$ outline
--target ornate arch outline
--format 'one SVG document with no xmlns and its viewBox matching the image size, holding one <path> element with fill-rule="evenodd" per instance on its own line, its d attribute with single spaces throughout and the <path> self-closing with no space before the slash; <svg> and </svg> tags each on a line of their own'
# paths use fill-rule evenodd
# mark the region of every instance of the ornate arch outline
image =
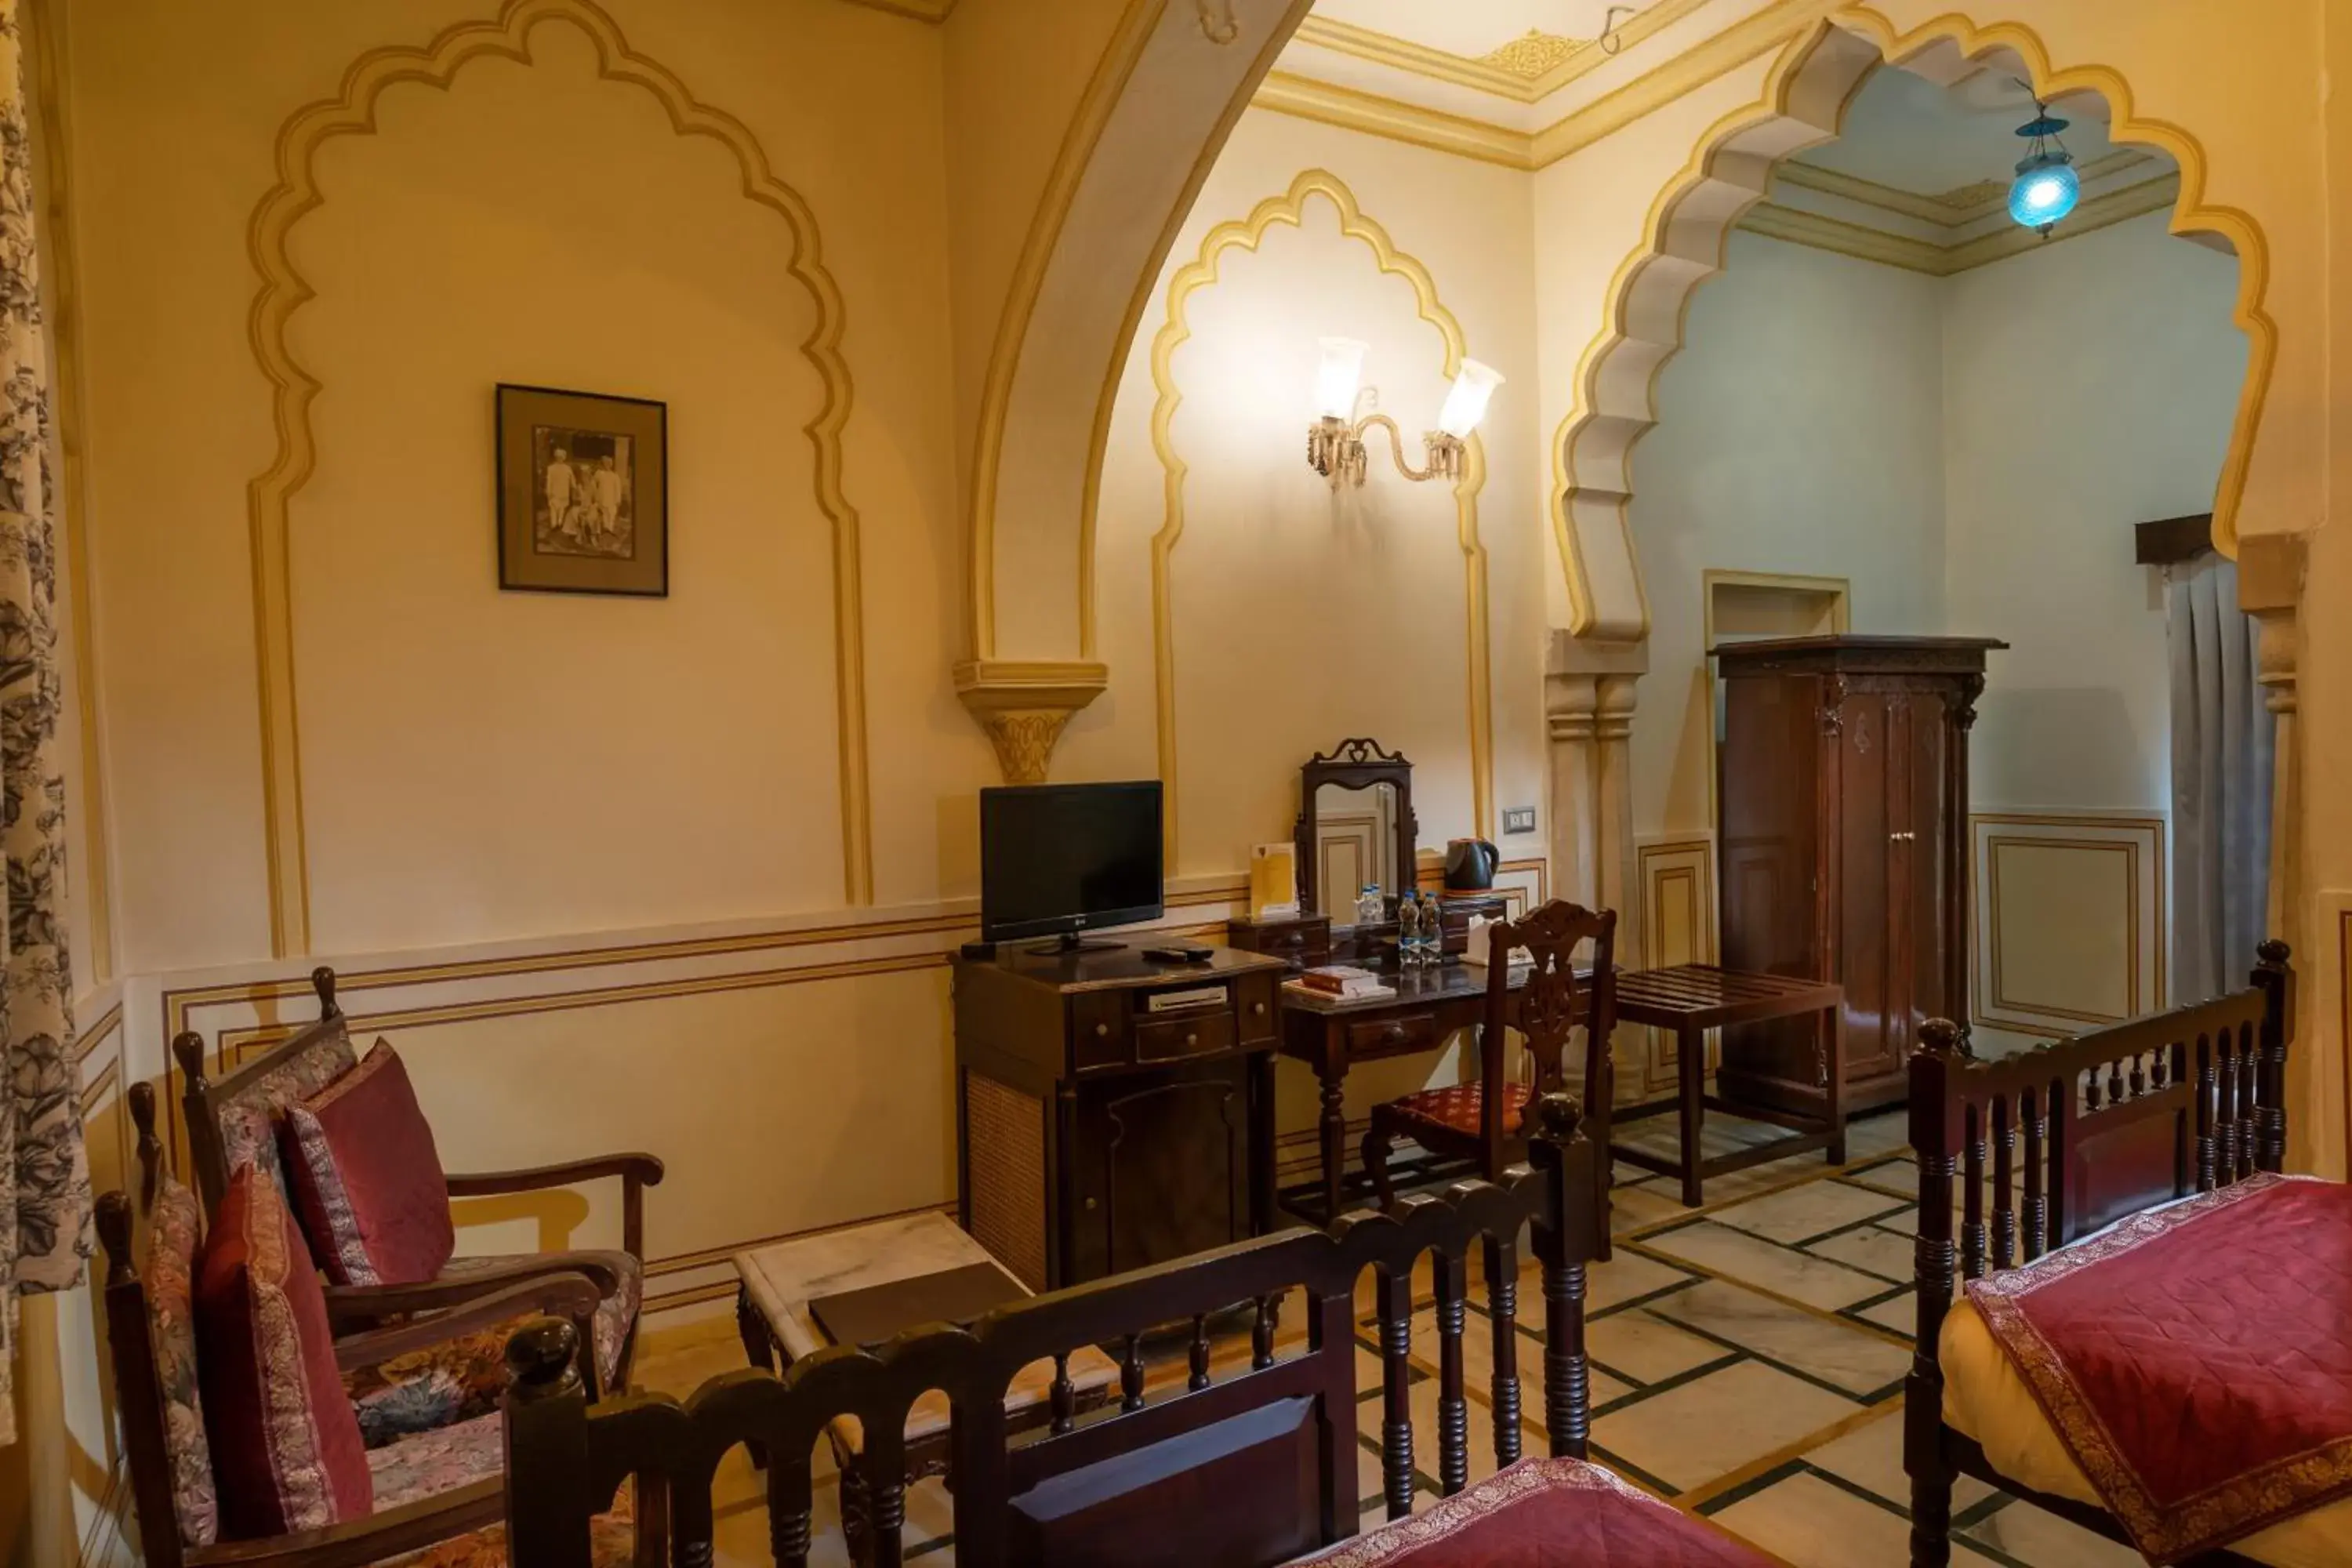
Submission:
<svg viewBox="0 0 2352 1568">
<path fill-rule="evenodd" d="M 1301 227 L 1306 202 L 1319 195 L 1337 208 L 1341 234 L 1368 246 L 1381 272 L 1403 278 L 1413 289 L 1421 319 L 1437 330 L 1444 346 L 1444 374 L 1455 375 L 1466 353 L 1466 338 L 1457 319 L 1441 300 L 1427 266 L 1398 248 L 1383 226 L 1363 213 L 1352 190 L 1336 174 L 1311 167 L 1297 174 L 1285 193 L 1261 201 L 1246 217 L 1220 223 L 1206 234 L 1194 258 L 1174 272 L 1168 288 L 1166 319 L 1152 342 L 1150 367 L 1156 395 L 1150 423 L 1151 444 L 1163 469 L 1164 522 L 1151 541 L 1155 693 L 1160 769 L 1165 800 L 1164 837 L 1170 864 L 1174 866 L 1179 828 L 1176 805 L 1177 752 L 1170 558 L 1185 528 L 1183 489 L 1189 468 L 1172 444 L 1172 422 L 1183 396 L 1172 375 L 1173 354 L 1192 335 L 1187 314 L 1192 295 L 1219 282 L 1224 256 L 1234 249 L 1254 253 L 1276 225 Z M 1493 741 L 1486 553 L 1478 533 L 1478 496 L 1488 472 L 1483 444 L 1475 432 L 1467 443 L 1465 470 L 1454 485 L 1458 542 L 1464 555 L 1467 656 L 1467 701 L 1475 820 L 1479 837 L 1493 837 Z"/>
<path fill-rule="evenodd" d="M 1653 201 L 1639 246 L 1620 263 L 1603 296 L 1603 326 L 1581 353 L 1573 379 L 1574 403 L 1551 438 L 1550 519 L 1568 584 L 1573 636 L 1630 640 L 1647 637 L 1652 616 L 1629 520 L 1632 451 L 1656 421 L 1655 389 L 1659 374 L 1683 345 L 1689 306 L 1697 288 L 1722 270 L 1731 228 L 1765 191 L 1778 159 L 1838 135 L 1853 95 L 1879 63 L 1900 64 L 1947 40 L 1970 58 L 2007 47 L 2022 58 L 2039 93 L 2097 91 L 2111 108 L 2113 142 L 2157 146 L 2179 164 L 2181 184 L 2169 223 L 2173 233 L 2214 233 L 2229 240 L 2238 255 L 2240 289 L 2232 320 L 2249 337 L 2248 369 L 2215 496 L 2213 534 L 2216 549 L 2233 557 L 2248 464 L 2276 357 L 2277 331 L 2263 303 L 2269 278 L 2268 244 L 2256 222 L 2242 210 L 2204 203 L 2208 155 L 2195 137 L 2179 126 L 2137 113 L 2129 84 L 2114 68 L 2090 64 L 2056 68 L 2037 33 L 2019 23 L 1979 24 L 1948 12 L 1905 32 L 1868 5 L 1852 5 L 1797 30 L 1774 60 L 1759 101 L 1721 117 L 1700 138 L 1689 161 Z M 1603 616 L 1593 600 L 1578 515 L 1590 507 L 1612 510 L 1633 579 L 1638 616 Z"/>
<path fill-rule="evenodd" d="M 824 385 L 824 402 L 804 430 L 816 453 L 815 497 L 833 532 L 837 711 L 845 900 L 862 906 L 873 900 L 864 678 L 859 515 L 842 491 L 842 435 L 855 393 L 839 345 L 845 325 L 845 300 L 823 258 L 818 225 L 804 197 L 775 175 L 755 135 L 742 121 L 698 100 L 673 71 L 632 49 L 615 21 L 591 0 L 508 0 L 496 21 L 454 24 L 423 47 L 384 47 L 364 52 L 345 70 L 337 97 L 307 105 L 287 119 L 276 141 L 277 184 L 257 203 L 247 227 L 247 253 L 263 282 L 248 315 L 248 338 L 258 367 L 271 384 L 277 447 L 272 463 L 247 486 L 273 954 L 286 957 L 310 948 L 310 902 L 292 646 L 289 507 L 314 470 L 317 453 L 310 410 L 322 385 L 294 357 L 287 338 L 290 321 L 316 293 L 291 259 L 288 240 L 301 218 L 324 203 L 314 168 L 320 148 L 338 136 L 375 133 L 376 102 L 387 88 L 411 83 L 446 90 L 467 64 L 485 58 L 531 63 L 528 35 L 542 22 L 567 21 L 587 35 L 595 50 L 599 79 L 635 85 L 659 101 L 677 136 L 709 138 L 734 154 L 744 197 L 781 216 L 793 237 L 791 272 L 816 306 L 817 324 L 801 349 Z"/>
</svg>

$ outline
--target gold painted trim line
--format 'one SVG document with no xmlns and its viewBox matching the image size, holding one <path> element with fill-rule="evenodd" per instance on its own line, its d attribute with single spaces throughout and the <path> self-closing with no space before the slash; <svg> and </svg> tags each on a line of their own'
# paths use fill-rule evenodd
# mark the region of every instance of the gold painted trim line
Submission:
<svg viewBox="0 0 2352 1568">
<path fill-rule="evenodd" d="M 1535 170 L 1533 138 L 1526 132 L 1276 69 L 1267 75 L 1251 101 L 1254 107 L 1525 172 Z"/>
<path fill-rule="evenodd" d="M 2140 890 L 2139 844 L 2128 839 L 2068 839 L 2026 836 L 1988 835 L 1983 842 L 1991 951 L 1985 967 L 1990 988 L 1988 1006 L 2032 1016 L 2068 1019 L 2100 1026 L 2120 1024 L 2140 1015 Z M 2074 852 L 2105 851 L 2122 854 L 2127 891 L 2126 905 L 2125 1013 L 2109 1014 L 2008 996 L 2002 974 L 2003 944 L 2000 935 L 2001 904 L 2000 850 L 2009 847 L 2037 847 Z M 1994 1027 L 2006 1027 L 1996 1018 L 1980 1020 Z"/>
<path fill-rule="evenodd" d="M 944 23 L 955 8 L 960 0 L 848 0 L 851 4 L 913 20 L 934 25 Z"/>
<path fill-rule="evenodd" d="M 646 1260 L 645 1273 L 647 1279 L 730 1262 L 740 1253 L 935 1212 L 952 1214 L 960 1207 L 957 1200 L 950 1199 L 783 1232 Z"/>
<path fill-rule="evenodd" d="M 562 20 L 581 28 L 594 47 L 600 78 L 640 86 L 661 104 L 678 136 L 714 140 L 735 156 L 745 198 L 777 213 L 793 237 L 790 273 L 811 295 L 818 322 L 802 349 L 824 386 L 824 403 L 804 430 L 815 451 L 815 499 L 832 524 L 845 898 L 853 906 L 872 901 L 858 515 L 842 491 L 842 434 L 854 399 L 850 372 L 839 348 L 845 315 L 841 293 L 824 260 L 814 216 L 800 194 L 776 178 L 758 139 L 741 121 L 697 100 L 675 72 L 632 49 L 614 19 L 590 0 L 508 0 L 497 22 L 456 24 L 422 48 L 383 47 L 362 53 L 346 70 L 338 97 L 299 110 L 279 130 L 276 150 L 278 182 L 259 201 L 248 224 L 247 248 L 261 282 L 248 318 L 249 344 L 271 390 L 278 446 L 271 466 L 248 483 L 248 505 L 273 954 L 286 957 L 310 948 L 310 896 L 302 798 L 290 568 L 289 507 L 316 468 L 317 447 L 310 413 L 322 384 L 293 356 L 291 318 L 315 292 L 292 258 L 290 238 L 300 219 L 325 201 L 315 167 L 322 146 L 340 136 L 374 134 L 376 101 L 389 86 L 414 82 L 446 89 L 465 65 L 485 57 L 530 64 L 529 34 L 541 22 Z"/>
<path fill-rule="evenodd" d="M 72 1058 L 77 1068 L 92 1055 L 100 1044 L 120 1030 L 124 1016 L 123 1005 L 119 1000 L 100 1014 L 98 1019 L 79 1032 L 72 1048 Z"/>
<path fill-rule="evenodd" d="M 1762 237 L 1942 278 L 2041 249 L 2169 207 L 2179 197 L 2179 176 L 2164 174 L 2087 200 L 2046 239 L 2029 230 L 2011 225 L 1957 245 L 1942 246 L 1768 201 L 1758 203 L 1742 216 L 1736 227 Z"/>
<path fill-rule="evenodd" d="M 1190 469 L 1174 447 L 1171 425 L 1183 397 L 1171 372 L 1174 353 L 1192 335 L 1188 315 L 1192 295 L 1218 282 L 1224 255 L 1234 249 L 1255 253 L 1273 226 L 1302 226 L 1307 200 L 1318 195 L 1335 206 L 1341 234 L 1368 246 L 1381 272 L 1403 278 L 1415 292 L 1419 316 L 1441 334 L 1445 377 L 1456 374 L 1467 352 L 1463 328 L 1441 300 L 1427 266 L 1398 248 L 1383 226 L 1364 214 L 1348 184 L 1326 169 L 1307 169 L 1296 175 L 1286 193 L 1262 200 L 1246 217 L 1218 224 L 1204 236 L 1195 258 L 1175 272 L 1169 283 L 1165 320 L 1151 346 L 1150 371 L 1155 392 L 1150 437 L 1163 471 L 1164 521 L 1151 540 L 1155 704 L 1160 768 L 1165 795 L 1163 828 L 1168 862 L 1178 865 L 1178 759 L 1171 561 L 1185 527 L 1184 485 Z M 1492 837 L 1492 710 L 1488 656 L 1486 552 L 1478 539 L 1477 496 L 1487 474 L 1482 445 L 1475 435 L 1466 446 L 1465 468 L 1455 486 L 1458 541 L 1464 553 L 1469 722 L 1475 818 L 1481 837 Z"/>
<path fill-rule="evenodd" d="M 1987 182 L 1998 194 L 1981 201 L 1956 203 L 1949 199 L 1952 194 L 1923 195 L 1793 159 L 1782 162 L 1774 171 L 1775 181 L 1868 205 L 1947 228 L 1959 228 L 2003 211 L 2006 187 L 1999 182 Z M 2086 184 L 2155 161 L 2151 154 L 2134 148 L 2119 148 L 2078 168 L 2079 178 Z"/>
</svg>

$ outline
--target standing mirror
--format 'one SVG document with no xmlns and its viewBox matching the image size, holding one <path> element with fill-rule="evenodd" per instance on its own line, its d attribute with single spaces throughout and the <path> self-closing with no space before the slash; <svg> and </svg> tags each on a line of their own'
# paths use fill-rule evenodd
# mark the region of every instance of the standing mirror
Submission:
<svg viewBox="0 0 2352 1568">
<path fill-rule="evenodd" d="M 1394 900 L 1416 874 L 1417 824 L 1411 801 L 1411 763 L 1365 737 L 1344 740 L 1331 753 L 1319 753 L 1301 768 L 1300 810 L 1295 836 L 1302 910 L 1329 917 L 1335 924 L 1354 924 L 1356 900 L 1363 885 L 1376 882 L 1386 899 Z"/>
</svg>

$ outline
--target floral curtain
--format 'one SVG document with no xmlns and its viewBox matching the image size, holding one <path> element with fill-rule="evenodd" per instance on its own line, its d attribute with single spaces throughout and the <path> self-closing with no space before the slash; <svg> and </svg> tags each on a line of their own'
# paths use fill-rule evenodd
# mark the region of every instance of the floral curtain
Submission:
<svg viewBox="0 0 2352 1568">
<path fill-rule="evenodd" d="M 0 1442 L 15 1441 L 13 1381 L 21 1293 L 71 1289 L 79 1282 L 90 1247 L 90 1191 L 72 1041 L 71 981 L 63 918 L 65 788 L 56 730 L 62 691 L 55 614 L 56 565 L 49 500 L 50 418 L 35 236 L 32 168 L 18 0 L 0 0 L 0 860 L 5 871 L 5 968 L 0 968 L 0 1047 L 5 1047 L 7 1078 L 0 1094 Z"/>
</svg>

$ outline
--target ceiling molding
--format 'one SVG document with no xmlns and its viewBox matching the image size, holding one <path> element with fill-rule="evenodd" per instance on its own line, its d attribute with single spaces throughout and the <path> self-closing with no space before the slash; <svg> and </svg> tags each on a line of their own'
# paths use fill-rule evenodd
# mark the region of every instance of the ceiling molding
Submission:
<svg viewBox="0 0 2352 1568">
<path fill-rule="evenodd" d="M 2172 207 L 2179 195 L 2179 175 L 2172 172 L 2085 201 L 2045 240 L 2030 229 L 2011 225 L 1983 237 L 1945 247 L 1767 201 L 1752 206 L 1737 226 L 1742 230 L 1787 242 L 1937 277 L 1948 277 L 2096 231 L 2130 219 Z"/>
<path fill-rule="evenodd" d="M 1270 72 L 1253 100 L 1255 106 L 1521 170 L 1538 170 L 1625 128 L 1677 98 L 1788 43 L 1797 28 L 1838 8 L 1844 0 L 1774 0 L 1765 7 L 1533 133 L 1360 89 L 1328 83 L 1291 71 Z M 1684 0 L 1664 0 L 1641 14 L 1654 31 L 1680 14 Z M 1577 58 L 1598 60 L 1601 51 L 1588 48 Z M 1620 30 L 1630 38 L 1634 23 Z"/>
<path fill-rule="evenodd" d="M 930 24 L 943 23 L 958 5 L 958 0 L 850 0 L 850 3 L 894 15 Z"/>
<path fill-rule="evenodd" d="M 1989 179 L 1936 195 L 1916 193 L 1794 159 L 1780 163 L 1773 174 L 1777 182 L 1862 204 L 1944 227 L 1958 228 L 2005 210 L 2008 183 Z M 2120 148 L 2079 167 L 2078 175 L 2085 184 L 2153 161 L 2152 155 L 2135 148 Z"/>
<path fill-rule="evenodd" d="M 1348 23 L 1308 15 L 1293 36 L 1293 41 L 1328 49 L 1423 78 L 1482 91 L 1520 104 L 1534 104 L 1698 8 L 1706 0 L 1659 0 L 1616 29 L 1614 49 L 1598 47 L 1598 40 L 1576 40 L 1535 32 L 1505 44 L 1479 58 L 1465 57 Z M 1558 57 L 1531 74 L 1526 64 Z M 1530 49 L 1531 38 L 1543 47 Z"/>
</svg>

